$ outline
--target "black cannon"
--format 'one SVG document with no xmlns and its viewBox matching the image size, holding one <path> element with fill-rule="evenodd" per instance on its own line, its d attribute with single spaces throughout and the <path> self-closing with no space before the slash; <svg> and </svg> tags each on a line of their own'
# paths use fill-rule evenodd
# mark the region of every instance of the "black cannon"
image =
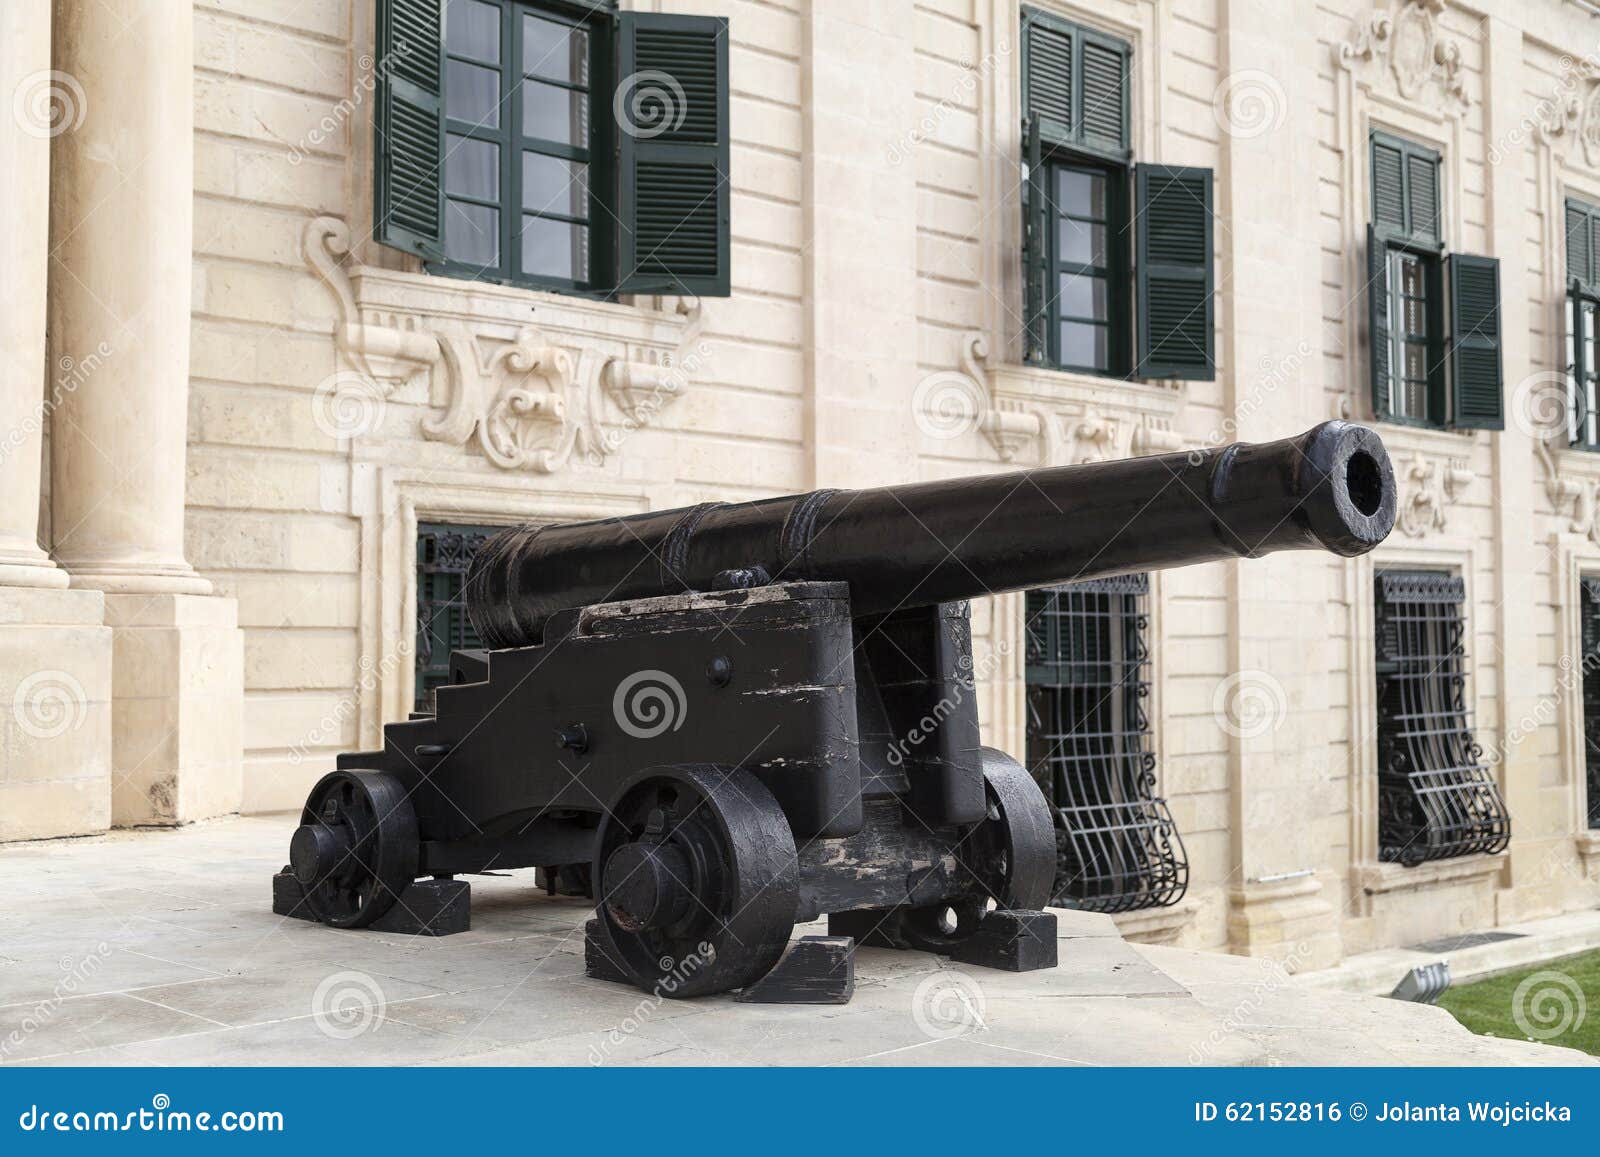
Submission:
<svg viewBox="0 0 1600 1157">
<path fill-rule="evenodd" d="M 1329 421 L 1292 440 L 858 491 L 836 490 L 737 504 L 715 503 L 576 524 L 511 528 L 489 541 L 472 561 L 466 606 L 485 649 L 456 652 L 434 712 L 387 725 L 383 750 L 345 754 L 312 791 L 275 890 L 275 910 L 335 925 L 437 933 L 466 927 L 469 889 L 457 875 L 536 866 L 550 887 L 596 898 L 587 944 L 590 972 L 681 997 L 756 986 L 783 957 L 795 925 L 828 915 L 830 937 L 808 946 L 836 964 L 846 941 L 923 949 L 977 964 L 1019 969 L 1055 963 L 1054 919 L 1047 914 L 1056 850 L 1050 810 L 1030 774 L 1010 756 L 980 745 L 967 600 L 992 593 L 1289 549 L 1366 553 L 1390 532 L 1396 503 L 1392 470 L 1379 436 L 1364 427 Z"/>
</svg>

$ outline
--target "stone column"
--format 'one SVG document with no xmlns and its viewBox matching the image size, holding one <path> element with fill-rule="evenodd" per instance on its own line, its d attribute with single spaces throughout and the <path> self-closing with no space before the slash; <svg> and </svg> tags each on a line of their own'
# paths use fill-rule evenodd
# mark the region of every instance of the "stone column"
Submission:
<svg viewBox="0 0 1600 1157">
<path fill-rule="evenodd" d="M 184 559 L 183 535 L 193 217 L 193 14 L 190 4 L 125 0 L 55 0 L 54 67 L 77 87 L 85 107 L 81 126 L 54 142 L 51 178 L 50 332 L 52 361 L 71 359 L 82 371 L 54 409 L 51 482 L 53 551 L 76 587 L 105 591 L 106 623 L 114 629 L 114 823 L 177 823 L 237 810 L 240 795 L 242 651 L 233 600 L 208 597 L 212 588 Z"/>
<path fill-rule="evenodd" d="M 103 831 L 109 823 L 111 638 L 102 621 L 101 597 L 97 592 L 67 590 L 67 577 L 38 546 L 43 435 L 48 416 L 45 352 L 49 162 L 52 138 L 71 131 L 78 111 L 72 90 L 50 72 L 50 13 L 47 5 L 35 3 L 0 6 L 0 90 L 8 104 L 0 120 L 0 181 L 4 181 L 4 213 L 0 215 L 0 265 L 7 287 L 6 307 L 0 311 L 0 840 L 52 837 Z"/>
<path fill-rule="evenodd" d="M 1327 601 L 1341 561 L 1319 553 L 1292 552 L 1230 564 L 1229 678 L 1216 699 L 1230 734 L 1230 824 L 1233 874 L 1229 890 L 1228 943 L 1234 952 L 1272 957 L 1297 970 L 1330 966 L 1341 957 L 1341 909 L 1326 849 L 1338 845 L 1344 805 L 1335 768 L 1329 766 L 1332 713 L 1329 678 L 1334 658 L 1327 628 Z M 1222 381 L 1225 412 L 1234 422 L 1230 440 L 1267 441 L 1298 432 L 1322 417 L 1319 220 L 1316 170 L 1318 43 L 1314 21 L 1288 20 L 1274 0 L 1221 0 L 1220 25 L 1219 291 L 1226 296 Z"/>
</svg>

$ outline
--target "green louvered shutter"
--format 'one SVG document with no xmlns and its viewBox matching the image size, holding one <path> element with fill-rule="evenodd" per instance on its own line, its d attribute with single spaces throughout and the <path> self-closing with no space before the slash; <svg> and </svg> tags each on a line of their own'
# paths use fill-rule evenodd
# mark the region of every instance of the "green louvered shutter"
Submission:
<svg viewBox="0 0 1600 1157">
<path fill-rule="evenodd" d="M 375 111 L 374 238 L 382 243 L 433 260 L 443 260 L 443 195 L 444 120 L 442 82 L 443 0 L 379 0 L 377 11 L 377 40 L 379 58 L 375 74 Z"/>
<path fill-rule="evenodd" d="M 623 292 L 728 296 L 730 292 L 730 247 L 728 19 L 625 11 L 619 15 L 616 95 L 619 214 L 618 289 Z"/>
<path fill-rule="evenodd" d="M 1086 148 L 1120 157 L 1127 154 L 1129 147 L 1129 50 L 1125 43 L 1084 31 L 1079 35 L 1079 141 Z"/>
<path fill-rule="evenodd" d="M 1406 157 L 1408 232 L 1413 239 L 1438 243 L 1440 239 L 1438 171 L 1438 158 L 1432 155 L 1413 151 Z"/>
<path fill-rule="evenodd" d="M 1401 147 L 1375 135 L 1372 141 L 1371 177 L 1372 181 L 1372 222 L 1380 232 L 1402 234 L 1406 232 L 1405 157 Z"/>
<path fill-rule="evenodd" d="M 1367 232 L 1367 295 L 1369 319 L 1369 354 L 1373 411 L 1377 418 L 1386 419 L 1392 416 L 1391 382 L 1391 339 L 1387 290 L 1387 252 L 1376 224 L 1369 224 Z"/>
<path fill-rule="evenodd" d="M 1504 429 L 1501 351 L 1499 264 L 1496 258 L 1454 253 L 1447 258 L 1450 299 L 1450 336 L 1449 357 L 1454 389 L 1454 412 L 1451 424 L 1462 428 Z"/>
<path fill-rule="evenodd" d="M 1074 26 L 1047 14 L 1024 8 L 1022 15 L 1022 47 L 1021 76 L 1024 119 L 1034 129 L 1042 146 L 1075 144 L 1074 58 L 1076 37 Z"/>
<path fill-rule="evenodd" d="M 1600 214 L 1600 208 L 1581 201 L 1569 199 L 1565 204 L 1567 281 L 1573 288 L 1593 293 L 1597 288 L 1597 277 L 1600 273 L 1600 230 L 1596 228 L 1596 219 Z"/>
<path fill-rule="evenodd" d="M 1137 377 L 1209 380 L 1214 377 L 1213 234 L 1213 175 L 1210 169 L 1144 164 L 1135 168 L 1135 229 L 1138 354 Z"/>
</svg>

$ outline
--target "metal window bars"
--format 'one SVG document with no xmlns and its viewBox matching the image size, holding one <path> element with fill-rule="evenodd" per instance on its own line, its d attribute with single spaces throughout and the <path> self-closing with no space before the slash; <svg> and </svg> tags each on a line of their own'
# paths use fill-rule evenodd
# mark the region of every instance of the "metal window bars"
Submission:
<svg viewBox="0 0 1600 1157">
<path fill-rule="evenodd" d="M 1600 593 L 1600 577 L 1583 576 L 1580 581 L 1580 638 L 1582 654 L 1580 668 L 1585 746 L 1587 827 L 1600 830 L 1600 669 Z"/>
<path fill-rule="evenodd" d="M 464 599 L 465 574 L 474 555 L 499 527 L 423 524 L 418 526 L 416 585 L 416 640 L 414 697 L 414 711 L 432 712 L 433 689 L 449 680 L 449 662 L 451 651 L 482 646 L 467 615 Z"/>
<path fill-rule="evenodd" d="M 1186 892 L 1189 871 L 1185 850 L 1165 800 L 1155 797 L 1155 757 L 1151 750 L 1145 701 L 1149 693 L 1147 575 L 1139 574 L 1030 591 L 1027 598 L 1027 762 L 1055 808 L 1058 862 L 1054 904 L 1112 913 L 1176 904 Z"/>
<path fill-rule="evenodd" d="M 1380 860 L 1414 866 L 1425 861 L 1504 850 L 1510 840 L 1510 818 L 1496 783 L 1481 761 L 1482 751 L 1474 739 L 1465 699 L 1464 584 L 1460 577 L 1440 572 L 1388 571 L 1375 576 L 1379 778 L 1378 801 Z"/>
</svg>

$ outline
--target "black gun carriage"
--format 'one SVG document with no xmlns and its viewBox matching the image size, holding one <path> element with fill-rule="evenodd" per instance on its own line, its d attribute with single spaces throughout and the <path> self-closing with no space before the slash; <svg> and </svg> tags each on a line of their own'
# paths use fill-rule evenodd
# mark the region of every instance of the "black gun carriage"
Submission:
<svg viewBox="0 0 1600 1157">
<path fill-rule="evenodd" d="M 467 577 L 467 610 L 485 648 L 455 653 L 432 712 L 385 726 L 383 750 L 345 754 L 311 792 L 275 890 L 275 910 L 331 924 L 439 934 L 467 927 L 470 874 L 536 866 L 551 887 L 596 898 L 588 933 L 589 972 L 679 997 L 754 987 L 781 961 L 796 924 L 828 916 L 827 961 L 854 942 L 921 949 L 977 964 L 1019 969 L 1055 963 L 1054 919 L 1046 913 L 1057 853 L 1050 808 L 1027 769 L 979 740 L 968 600 L 989 594 L 1294 548 L 1363 554 L 1387 536 L 1395 516 L 1395 483 L 1385 449 L 1373 430 L 1335 420 L 1279 442 L 863 490 L 830 490 L 737 504 L 714 503 L 575 524 L 509 528 L 481 548 Z"/>
</svg>

